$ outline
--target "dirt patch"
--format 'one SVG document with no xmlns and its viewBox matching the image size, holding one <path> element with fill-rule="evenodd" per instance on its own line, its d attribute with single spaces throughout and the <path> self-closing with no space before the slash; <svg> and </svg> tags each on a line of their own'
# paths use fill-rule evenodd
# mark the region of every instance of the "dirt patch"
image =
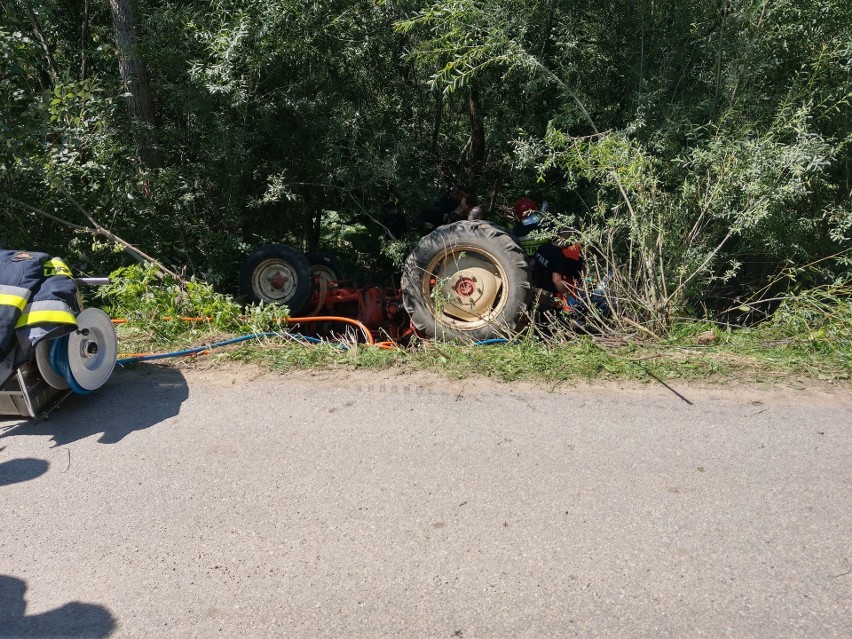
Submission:
<svg viewBox="0 0 852 639">
<path fill-rule="evenodd" d="M 689 382 L 679 380 L 662 383 L 652 380 L 644 382 L 633 381 L 571 382 L 550 383 L 542 382 L 507 382 L 481 377 L 473 377 L 460 380 L 447 378 L 435 373 L 416 369 L 355 370 L 339 367 L 273 372 L 261 364 L 236 362 L 215 356 L 170 361 L 150 366 L 172 366 L 182 371 L 189 381 L 211 386 L 229 387 L 264 381 L 284 380 L 288 383 L 307 386 L 316 385 L 375 390 L 389 394 L 435 392 L 461 397 L 479 396 L 494 393 L 512 395 L 567 393 L 574 391 L 593 392 L 603 398 L 630 395 L 656 397 L 669 397 L 674 401 L 727 401 L 743 404 L 814 402 L 852 405 L 852 390 L 849 386 L 822 382 L 789 382 L 738 383 L 731 385 Z"/>
</svg>

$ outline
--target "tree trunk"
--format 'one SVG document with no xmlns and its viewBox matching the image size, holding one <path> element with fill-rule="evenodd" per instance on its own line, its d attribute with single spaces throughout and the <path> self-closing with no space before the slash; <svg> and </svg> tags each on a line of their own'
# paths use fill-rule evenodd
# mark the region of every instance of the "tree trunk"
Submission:
<svg viewBox="0 0 852 639">
<path fill-rule="evenodd" d="M 59 74 L 57 67 L 46 39 L 43 34 L 36 14 L 28 3 L 24 4 L 31 21 L 33 32 L 44 51 L 50 76 L 51 86 L 55 86 Z"/>
<path fill-rule="evenodd" d="M 155 122 L 153 104 L 146 72 L 138 53 L 136 42 L 135 21 L 131 0 L 110 0 L 119 59 L 119 68 L 125 91 L 128 95 L 127 101 L 133 135 L 140 161 L 146 168 L 162 168 L 162 160 L 155 139 Z"/>
<path fill-rule="evenodd" d="M 319 244 L 321 236 L 322 226 L 322 207 L 318 205 L 310 186 L 306 184 L 303 187 L 303 198 L 305 206 L 305 244 L 308 251 L 315 251 Z"/>
<path fill-rule="evenodd" d="M 83 9 L 83 14 L 81 34 L 81 54 L 80 77 L 81 81 L 85 80 L 87 76 L 87 55 L 90 38 L 90 9 L 89 0 L 84 0 Z"/>
<path fill-rule="evenodd" d="M 443 113 L 443 93 L 440 91 L 435 91 L 435 109 L 431 145 L 432 153 L 437 159 L 438 155 L 438 149 Z"/>
<path fill-rule="evenodd" d="M 542 32 L 542 45 L 539 57 L 544 61 L 549 63 L 550 53 L 552 41 L 553 23 L 554 23 L 555 11 L 554 0 L 549 0 L 547 15 Z"/>
<path fill-rule="evenodd" d="M 470 188 L 476 190 L 482 175 L 486 154 L 486 148 L 485 129 L 483 120 L 481 95 L 475 82 L 470 84 L 469 95 L 469 112 L 471 128 L 471 144 L 469 174 Z"/>
</svg>

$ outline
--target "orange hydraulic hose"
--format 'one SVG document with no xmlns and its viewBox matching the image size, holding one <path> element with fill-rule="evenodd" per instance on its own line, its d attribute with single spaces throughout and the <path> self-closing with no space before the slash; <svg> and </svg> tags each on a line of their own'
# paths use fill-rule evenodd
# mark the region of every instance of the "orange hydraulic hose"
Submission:
<svg viewBox="0 0 852 639">
<path fill-rule="evenodd" d="M 311 317 L 302 317 L 290 318 L 278 320 L 294 325 L 312 323 L 323 321 L 340 322 L 349 324 L 358 327 L 363 333 L 369 345 L 375 345 L 375 341 L 371 332 L 364 324 L 357 320 L 349 318 L 333 316 L 313 316 Z M 179 320 L 193 322 L 208 322 L 212 321 L 212 317 L 180 317 Z M 127 323 L 128 319 L 113 319 L 112 323 L 117 325 Z M 163 317 L 162 319 L 166 321 L 171 321 L 172 317 Z"/>
<path fill-rule="evenodd" d="M 289 324 L 313 323 L 321 321 L 343 322 L 358 327 L 364 334 L 369 345 L 375 345 L 375 341 L 369 329 L 362 322 L 350 318 L 331 316 L 311 316 L 313 317 L 291 318 L 284 320 Z"/>
</svg>

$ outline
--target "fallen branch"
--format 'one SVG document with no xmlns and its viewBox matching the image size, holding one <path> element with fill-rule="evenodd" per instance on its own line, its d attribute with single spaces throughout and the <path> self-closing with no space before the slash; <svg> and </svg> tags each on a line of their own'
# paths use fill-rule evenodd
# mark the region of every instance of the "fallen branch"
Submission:
<svg viewBox="0 0 852 639">
<path fill-rule="evenodd" d="M 159 261 L 150 256 L 97 223 L 93 216 L 88 212 L 71 196 L 67 192 L 60 188 L 60 190 L 79 211 L 90 221 L 91 227 L 78 224 L 65 220 L 36 207 L 30 205 L 6 195 L 6 200 L 26 210 L 44 217 L 73 230 L 85 232 L 97 236 L 103 236 L 122 246 L 124 252 L 140 262 L 153 264 L 161 273 L 171 276 L 180 282 L 184 281 L 179 275 L 165 266 Z"/>
<path fill-rule="evenodd" d="M 388 227 L 382 223 L 368 212 L 366 208 L 350 193 L 350 196 L 353 201 L 369 219 L 382 228 L 387 235 L 392 239 L 390 240 L 396 241 L 397 239 Z"/>
</svg>

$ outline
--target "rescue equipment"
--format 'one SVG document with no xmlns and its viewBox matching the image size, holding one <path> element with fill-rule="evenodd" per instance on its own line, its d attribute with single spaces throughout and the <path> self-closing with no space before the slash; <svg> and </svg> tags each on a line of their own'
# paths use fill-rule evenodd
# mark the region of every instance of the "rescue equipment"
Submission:
<svg viewBox="0 0 852 639">
<path fill-rule="evenodd" d="M 82 311 L 77 317 L 77 330 L 70 334 L 52 341 L 49 360 L 50 370 L 64 378 L 65 386 L 77 394 L 87 394 L 103 386 L 112 374 L 117 360 L 118 347 L 116 333 L 109 316 L 99 309 L 89 308 Z"/>
<path fill-rule="evenodd" d="M 104 279 L 82 278 L 75 281 L 69 268 L 61 259 L 37 252 L 2 250 L 0 254 L 0 415 L 18 415 L 26 417 L 37 417 L 72 393 L 85 394 L 101 387 L 112 373 L 117 357 L 117 340 L 115 330 L 108 316 L 97 309 L 82 310 L 82 302 L 77 289 L 77 283 L 94 285 L 103 283 Z"/>
<path fill-rule="evenodd" d="M 72 393 L 83 395 L 98 389 L 107 382 L 116 365 L 118 348 L 115 330 L 109 317 L 99 309 L 89 308 L 76 315 L 76 329 L 70 333 L 54 339 L 44 340 L 37 345 L 31 358 L 19 366 L 0 389 L 0 415 L 19 415 L 25 417 L 38 417 L 53 408 Z"/>
</svg>

